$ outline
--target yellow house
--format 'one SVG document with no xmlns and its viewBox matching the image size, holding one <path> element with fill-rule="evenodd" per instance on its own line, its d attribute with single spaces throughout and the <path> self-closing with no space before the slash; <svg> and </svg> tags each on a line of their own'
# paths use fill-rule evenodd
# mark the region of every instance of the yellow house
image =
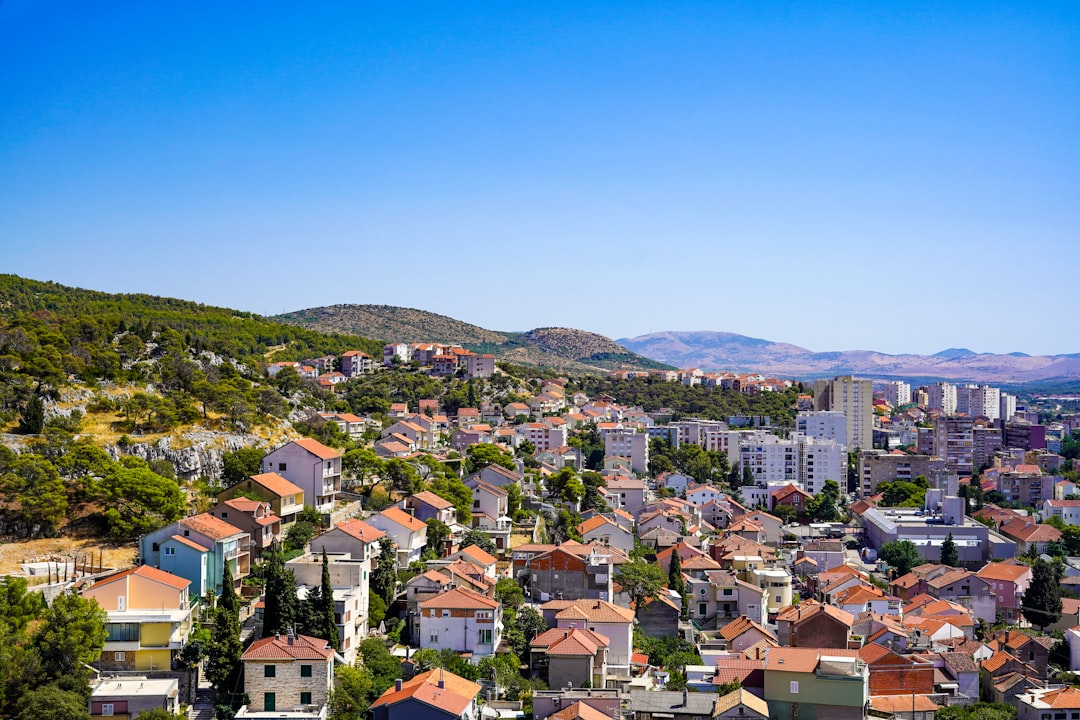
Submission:
<svg viewBox="0 0 1080 720">
<path fill-rule="evenodd" d="M 253 497 L 269 503 L 273 513 L 280 517 L 282 526 L 292 523 L 303 509 L 305 503 L 304 490 L 274 471 L 251 476 L 219 493 L 217 497 L 219 503 L 239 497 Z"/>
<path fill-rule="evenodd" d="M 80 593 L 85 598 L 94 600 L 108 613 L 107 636 L 100 661 L 101 670 L 168 670 L 173 668 L 173 662 L 190 635 L 192 624 L 192 608 L 189 596 L 190 581 L 147 565 L 142 565 L 98 580 Z"/>
</svg>

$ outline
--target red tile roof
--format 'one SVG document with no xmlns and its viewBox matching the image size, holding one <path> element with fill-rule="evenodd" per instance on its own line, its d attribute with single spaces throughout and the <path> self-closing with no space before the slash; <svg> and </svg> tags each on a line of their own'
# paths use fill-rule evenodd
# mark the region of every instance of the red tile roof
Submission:
<svg viewBox="0 0 1080 720">
<path fill-rule="evenodd" d="M 181 590 L 185 589 L 191 584 L 190 580 L 184 579 L 148 565 L 142 565 L 125 570 L 95 581 L 92 587 L 100 586 L 120 580 L 129 576 L 134 575 Z"/>
<path fill-rule="evenodd" d="M 376 541 L 386 536 L 385 532 L 359 519 L 355 518 L 337 522 L 334 526 L 350 536 L 362 542 L 369 543 Z"/>
<path fill-rule="evenodd" d="M 435 668 L 402 683 L 401 689 L 394 687 L 389 688 L 372 704 L 372 708 L 388 705 L 393 705 L 404 700 L 411 699 L 452 714 L 460 716 L 469 706 L 481 690 L 481 686 L 458 676 L 441 668 Z"/>
<path fill-rule="evenodd" d="M 335 653 L 326 640 L 303 635 L 296 635 L 291 639 L 283 634 L 256 640 L 242 655 L 241 660 L 327 660 Z"/>
<path fill-rule="evenodd" d="M 423 609 L 472 609 L 476 610 L 495 609 L 501 606 L 499 602 L 478 593 L 460 587 L 456 587 L 421 602 L 418 606 Z"/>
<path fill-rule="evenodd" d="M 209 513 L 201 513 L 201 514 L 185 518 L 179 521 L 180 526 L 188 528 L 214 540 L 220 540 L 240 534 L 247 534 L 242 530 L 221 519 L 216 517 Z"/>
<path fill-rule="evenodd" d="M 293 441 L 294 444 L 300 447 L 323 460 L 327 460 L 341 457 L 343 453 L 333 448 L 331 448 L 312 438 L 301 438 Z"/>
<path fill-rule="evenodd" d="M 251 480 L 264 487 L 272 493 L 280 497 L 300 494 L 304 491 L 299 487 L 277 473 L 273 472 L 251 475 Z"/>
</svg>

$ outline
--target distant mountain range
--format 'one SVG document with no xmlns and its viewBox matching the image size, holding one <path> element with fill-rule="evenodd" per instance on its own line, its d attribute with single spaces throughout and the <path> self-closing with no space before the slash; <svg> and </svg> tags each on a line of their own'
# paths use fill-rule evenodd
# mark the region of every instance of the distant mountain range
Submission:
<svg viewBox="0 0 1080 720">
<path fill-rule="evenodd" d="M 355 305 L 343 304 L 295 311 L 278 316 L 273 319 L 329 333 L 349 333 L 396 342 L 433 342 L 461 345 L 476 352 L 491 353 L 501 360 L 549 368 L 560 372 L 596 374 L 611 369 L 661 369 L 669 366 L 636 354 L 608 338 L 591 332 L 567 328 L 540 328 L 525 332 L 502 332 L 490 330 L 442 315 L 421 310 L 385 305 Z"/>
<path fill-rule="evenodd" d="M 1009 384 L 1080 382 L 1080 353 L 1049 356 L 1033 356 L 1018 352 L 1006 354 L 979 353 L 963 348 L 951 348 L 929 356 L 912 354 L 893 355 L 872 351 L 815 352 L 798 346 L 725 332 L 703 331 L 667 331 L 618 340 L 621 345 L 646 357 L 681 368 L 694 367 L 709 371 L 731 370 L 748 372 L 754 371 L 777 377 L 806 379 L 844 374 L 852 374 L 881 379 L 932 379 Z"/>
</svg>

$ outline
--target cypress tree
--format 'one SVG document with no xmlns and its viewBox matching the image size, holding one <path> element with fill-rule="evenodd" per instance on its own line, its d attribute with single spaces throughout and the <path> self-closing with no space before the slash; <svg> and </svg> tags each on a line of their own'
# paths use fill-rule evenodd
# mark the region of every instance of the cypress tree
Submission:
<svg viewBox="0 0 1080 720">
<path fill-rule="evenodd" d="M 296 625 L 298 613 L 298 603 L 294 573 L 285 566 L 284 557 L 276 541 L 266 556 L 266 576 L 264 617 L 262 637 L 266 637 L 285 632 Z"/>
<path fill-rule="evenodd" d="M 941 553 L 940 560 L 942 564 L 952 567 L 957 567 L 959 564 L 958 552 L 951 531 L 941 546 Z"/>
<path fill-rule="evenodd" d="M 323 632 L 320 637 L 328 641 L 332 648 L 338 648 L 339 636 L 334 614 L 334 601 L 327 554 L 323 547 L 322 558 L 322 571 L 320 593 L 320 601 L 318 609 L 319 623 Z"/>
<path fill-rule="evenodd" d="M 681 558 L 678 552 L 678 546 L 673 549 L 669 566 L 668 581 L 668 585 L 669 589 L 679 594 L 681 597 L 685 595 L 685 583 L 682 575 L 681 562 Z M 683 605 L 685 608 L 686 604 L 684 597 Z"/>
</svg>

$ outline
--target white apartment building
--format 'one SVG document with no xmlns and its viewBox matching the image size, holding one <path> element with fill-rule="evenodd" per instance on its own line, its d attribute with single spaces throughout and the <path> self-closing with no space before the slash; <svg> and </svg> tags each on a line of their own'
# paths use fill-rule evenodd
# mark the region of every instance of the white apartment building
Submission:
<svg viewBox="0 0 1080 720">
<path fill-rule="evenodd" d="M 939 382 L 927 387 L 928 400 L 928 409 L 935 410 L 933 409 L 941 410 L 946 415 L 955 415 L 957 411 L 957 397 L 956 386 L 946 382 Z"/>
<path fill-rule="evenodd" d="M 649 460 L 649 436 L 644 433 L 638 433 L 630 431 L 617 431 L 606 434 L 604 439 L 605 445 L 605 457 L 627 457 L 631 463 L 631 469 L 636 473 L 644 474 L 648 472 Z"/>
<path fill-rule="evenodd" d="M 809 411 L 797 413 L 795 421 L 797 432 L 815 439 L 833 440 L 842 445 L 846 443 L 847 435 L 847 418 L 843 412 L 833 411 Z"/>
<path fill-rule="evenodd" d="M 891 406 L 896 407 L 911 403 L 911 388 L 910 384 L 900 381 L 885 381 L 883 384 L 883 397 Z"/>
<path fill-rule="evenodd" d="M 813 385 L 815 410 L 822 411 L 838 411 L 843 413 L 847 420 L 847 431 L 844 445 L 849 448 L 871 448 L 873 435 L 873 384 L 871 380 L 855 378 L 851 376 L 839 376 L 831 380 L 816 380 Z"/>
<path fill-rule="evenodd" d="M 846 448 L 835 440 L 800 437 L 794 440 L 799 443 L 800 455 L 800 482 L 803 488 L 812 494 L 816 494 L 822 491 L 827 480 L 834 480 L 839 484 L 842 490 L 846 488 Z"/>
<path fill-rule="evenodd" d="M 740 450 L 740 458 L 744 467 L 750 467 L 754 475 L 758 489 L 794 484 L 813 494 L 822 491 L 826 480 L 835 480 L 843 488 L 846 484 L 846 448 L 834 440 L 813 438 L 796 432 L 787 440 L 762 431 L 743 432 L 743 441 Z M 742 493 L 748 500 L 761 496 L 750 488 L 743 488 Z"/>
<path fill-rule="evenodd" d="M 985 417 L 992 420 L 1000 417 L 1000 391 L 997 387 L 970 385 L 956 387 L 956 413 L 966 415 L 970 417 Z"/>
<path fill-rule="evenodd" d="M 999 405 L 999 417 L 1003 422 L 1007 422 L 1011 421 L 1016 412 L 1017 402 L 1016 396 L 1001 391 Z"/>
</svg>

